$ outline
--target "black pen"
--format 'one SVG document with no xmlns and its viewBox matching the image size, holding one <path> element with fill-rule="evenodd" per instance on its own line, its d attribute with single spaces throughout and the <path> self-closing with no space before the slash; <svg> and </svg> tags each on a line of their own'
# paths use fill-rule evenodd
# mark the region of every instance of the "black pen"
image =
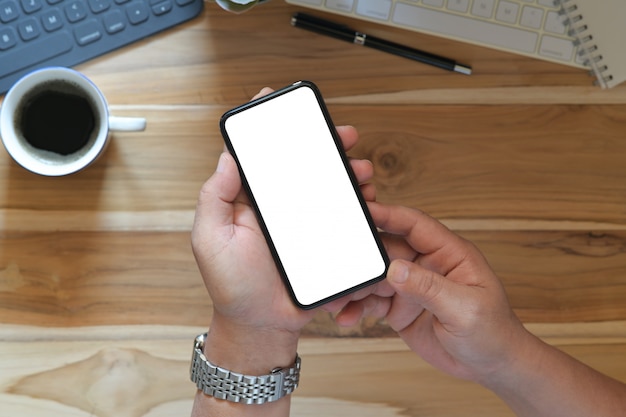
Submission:
<svg viewBox="0 0 626 417">
<path fill-rule="evenodd" d="M 295 13 L 290 22 L 294 26 L 353 43 L 372 48 L 427 64 L 447 70 L 469 75 L 472 71 L 471 67 L 457 63 L 453 60 L 422 51 L 361 33 L 343 25 L 303 13 Z"/>
</svg>

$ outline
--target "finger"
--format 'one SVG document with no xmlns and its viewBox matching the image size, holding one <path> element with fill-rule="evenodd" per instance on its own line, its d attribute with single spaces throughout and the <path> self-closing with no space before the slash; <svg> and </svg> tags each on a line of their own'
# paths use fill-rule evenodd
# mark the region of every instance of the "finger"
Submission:
<svg viewBox="0 0 626 417">
<path fill-rule="evenodd" d="M 364 184 L 360 186 L 360 188 L 361 192 L 366 202 L 367 201 L 376 201 L 376 187 L 372 184 Z"/>
<path fill-rule="evenodd" d="M 373 178 L 374 172 L 373 164 L 369 160 L 359 159 L 350 159 L 350 165 L 354 173 L 359 184 L 365 183 L 369 181 Z"/>
<path fill-rule="evenodd" d="M 425 310 L 423 306 L 416 300 L 403 294 L 396 293 L 396 295 L 392 300 L 386 320 L 390 327 L 394 330 L 400 332 L 408 327 L 416 321 L 422 314 Z"/>
<path fill-rule="evenodd" d="M 348 151 L 355 146 L 358 141 L 359 136 L 358 135 L 358 131 L 352 126 L 347 125 L 345 126 L 337 126 L 336 130 L 340 137 L 344 148 L 344 150 Z"/>
<path fill-rule="evenodd" d="M 367 182 L 373 178 L 374 172 L 373 165 L 370 160 L 355 159 L 351 159 L 350 164 L 356 177 L 357 181 L 360 185 L 361 192 L 366 201 L 376 201 L 376 187 L 372 184 Z"/>
<path fill-rule="evenodd" d="M 419 254 L 408 244 L 404 238 L 399 236 L 390 234 L 385 232 L 380 233 L 380 234 L 386 251 L 391 260 L 399 259 L 403 259 L 409 261 L 415 261 Z"/>
<path fill-rule="evenodd" d="M 391 298 L 387 297 L 379 297 L 374 295 L 370 295 L 364 299 L 348 303 L 337 315 L 335 319 L 340 326 L 348 327 L 357 324 L 363 317 L 370 317 L 381 318 L 386 316 L 391 304 Z"/>
<path fill-rule="evenodd" d="M 401 260 L 392 261 L 387 275 L 388 281 L 397 293 L 393 309 L 394 315 L 388 318 L 389 323 L 396 331 L 400 331 L 411 323 L 421 312 L 423 308 L 431 312 L 441 322 L 447 322 L 453 319 L 453 315 L 458 313 L 458 308 L 464 304 L 465 295 L 464 287 L 454 283 L 437 273 L 413 263 Z"/>
<path fill-rule="evenodd" d="M 274 90 L 268 87 L 264 87 L 250 100 L 254 100 L 264 96 L 273 92 Z"/>
<path fill-rule="evenodd" d="M 463 264 L 467 268 L 488 266 L 484 257 L 475 245 L 451 231 L 437 220 L 418 210 L 397 206 L 388 206 L 373 202 L 368 203 L 368 207 L 377 226 L 382 229 L 403 238 L 416 253 L 414 260 L 424 267 L 447 277 L 451 271 Z M 465 273 L 457 275 L 453 278 L 462 281 L 468 284 L 478 285 L 481 275 Z M 402 259 L 411 260 L 403 256 Z"/>
<path fill-rule="evenodd" d="M 384 231 L 404 237 L 414 250 L 422 254 L 429 254 L 445 248 L 450 255 L 464 253 L 458 249 L 468 246 L 463 239 L 462 239 L 437 220 L 418 210 L 400 206 L 391 206 L 373 202 L 368 204 L 371 213 L 376 225 Z M 449 263 L 455 263 L 455 260 L 449 260 Z"/>
</svg>

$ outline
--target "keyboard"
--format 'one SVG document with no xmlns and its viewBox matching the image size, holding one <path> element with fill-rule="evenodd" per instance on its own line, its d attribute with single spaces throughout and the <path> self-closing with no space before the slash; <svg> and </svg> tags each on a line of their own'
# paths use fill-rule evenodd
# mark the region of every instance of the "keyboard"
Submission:
<svg viewBox="0 0 626 417">
<path fill-rule="evenodd" d="M 578 54 L 574 37 L 570 35 L 563 18 L 553 0 L 286 0 L 288 3 L 322 11 L 351 17 L 482 46 L 575 67 L 584 68 L 583 60 Z"/>
<path fill-rule="evenodd" d="M 0 94 L 5 93 L 20 77 L 33 70 L 48 66 L 73 66 L 167 29 L 197 16 L 203 8 L 203 0 L 0 0 Z"/>
</svg>

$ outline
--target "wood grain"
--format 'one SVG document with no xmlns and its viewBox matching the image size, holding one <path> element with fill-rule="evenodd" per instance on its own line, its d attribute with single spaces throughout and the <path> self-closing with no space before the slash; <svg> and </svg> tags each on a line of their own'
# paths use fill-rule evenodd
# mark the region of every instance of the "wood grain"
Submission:
<svg viewBox="0 0 626 417">
<path fill-rule="evenodd" d="M 511 219 L 592 222 L 624 225 L 622 210 L 626 202 L 626 173 L 622 162 L 626 148 L 620 130 L 626 121 L 626 105 L 565 106 L 520 106 L 331 105 L 330 110 L 336 124 L 353 124 L 359 128 L 361 142 L 351 155 L 373 160 L 380 201 L 418 207 L 441 219 Z M 146 134 L 116 133 L 108 152 L 89 169 L 70 177 L 58 178 L 37 177 L 16 166 L 5 153 L 0 156 L 0 174 L 8 179 L 7 186 L 0 189 L 0 197 L 7 202 L 2 213 L 7 228 L 20 229 L 30 223 L 27 213 L 37 216 L 35 211 L 147 212 L 156 211 L 174 212 L 193 211 L 200 185 L 212 172 L 223 145 L 217 126 L 219 117 L 227 106 L 193 106 L 180 109 L 135 107 L 131 110 L 119 111 L 120 115 L 141 114 L 149 119 Z"/>
<path fill-rule="evenodd" d="M 0 275 L 0 316 L 5 323 L 69 326 L 119 324 L 151 324 L 206 325 L 210 322 L 211 306 L 191 253 L 188 232 L 131 232 L 84 232 L 4 233 Z M 626 320 L 626 249 L 626 232 L 578 232 L 550 231 L 518 232 L 477 231 L 461 233 L 479 246 L 504 283 L 512 305 L 525 322 L 564 322 Z M 321 335 L 339 335 L 354 334 L 352 330 L 338 329 L 327 315 L 321 314 L 309 328 L 310 333 Z M 355 335 L 377 336 L 391 334 L 388 328 L 377 321 L 364 321 Z"/>
<path fill-rule="evenodd" d="M 189 414 L 195 389 L 187 376 L 192 338 L 209 325 L 213 310 L 190 250 L 189 236 L 199 189 L 212 172 L 223 146 L 217 123 L 223 112 L 250 99 L 263 85 L 278 88 L 300 79 L 314 80 L 321 88 L 335 123 L 356 125 L 362 138 L 350 156 L 373 160 L 379 201 L 423 209 L 478 245 L 501 278 L 513 307 L 532 332 L 603 372 L 626 382 L 626 145 L 623 139 L 626 122 L 626 85 L 605 91 L 592 87 L 589 75 L 584 71 L 363 22 L 357 23 L 364 32 L 454 58 L 475 68 L 472 76 L 466 77 L 290 27 L 289 18 L 297 9 L 275 0 L 244 14 L 232 16 L 208 1 L 200 18 L 79 66 L 106 94 L 113 115 L 146 116 L 149 128 L 143 133 L 115 132 L 107 152 L 87 170 L 64 178 L 42 178 L 26 172 L 0 151 L 0 416 L 46 416 L 151 417 Z M 481 387 L 445 376 L 411 353 L 382 320 L 366 319 L 353 328 L 337 328 L 329 314 L 319 313 L 307 328 L 299 349 L 304 361 L 302 384 L 293 398 L 293 416 L 512 416 L 499 400 Z M 339 16 L 336 21 L 357 24 Z"/>
<path fill-rule="evenodd" d="M 0 356 L 0 386 L 4 390 L 0 393 L 3 415 L 120 417 L 189 415 L 194 391 L 193 384 L 187 383 L 189 339 L 201 329 L 181 326 L 103 326 L 78 329 L 47 329 L 8 325 L 0 334 L 0 350 L 6 354 Z M 303 361 L 303 375 L 300 387 L 293 397 L 293 416 L 333 415 L 378 416 L 460 416 L 469 409 L 473 415 L 513 416 L 493 394 L 478 386 L 443 375 L 415 356 L 396 338 L 353 339 L 303 338 L 299 348 Z M 621 360 L 626 344 L 626 331 L 610 343 L 588 336 L 583 344 L 575 343 L 562 335 L 552 338 L 552 342 L 577 358 L 613 376 L 626 375 L 626 362 Z"/>
</svg>

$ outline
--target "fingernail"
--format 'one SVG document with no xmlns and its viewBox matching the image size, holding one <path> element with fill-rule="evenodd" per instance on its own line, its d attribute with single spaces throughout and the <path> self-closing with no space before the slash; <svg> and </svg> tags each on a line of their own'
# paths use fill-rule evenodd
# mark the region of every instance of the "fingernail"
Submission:
<svg viewBox="0 0 626 417">
<path fill-rule="evenodd" d="M 401 263 L 396 263 L 390 268 L 390 272 L 389 276 L 390 280 L 397 284 L 401 284 L 405 283 L 408 279 L 409 274 L 409 270 L 407 266 Z"/>
<path fill-rule="evenodd" d="M 223 172 L 226 164 L 226 154 L 224 153 L 223 152 L 220 156 L 216 169 L 216 172 L 220 173 Z"/>
</svg>

